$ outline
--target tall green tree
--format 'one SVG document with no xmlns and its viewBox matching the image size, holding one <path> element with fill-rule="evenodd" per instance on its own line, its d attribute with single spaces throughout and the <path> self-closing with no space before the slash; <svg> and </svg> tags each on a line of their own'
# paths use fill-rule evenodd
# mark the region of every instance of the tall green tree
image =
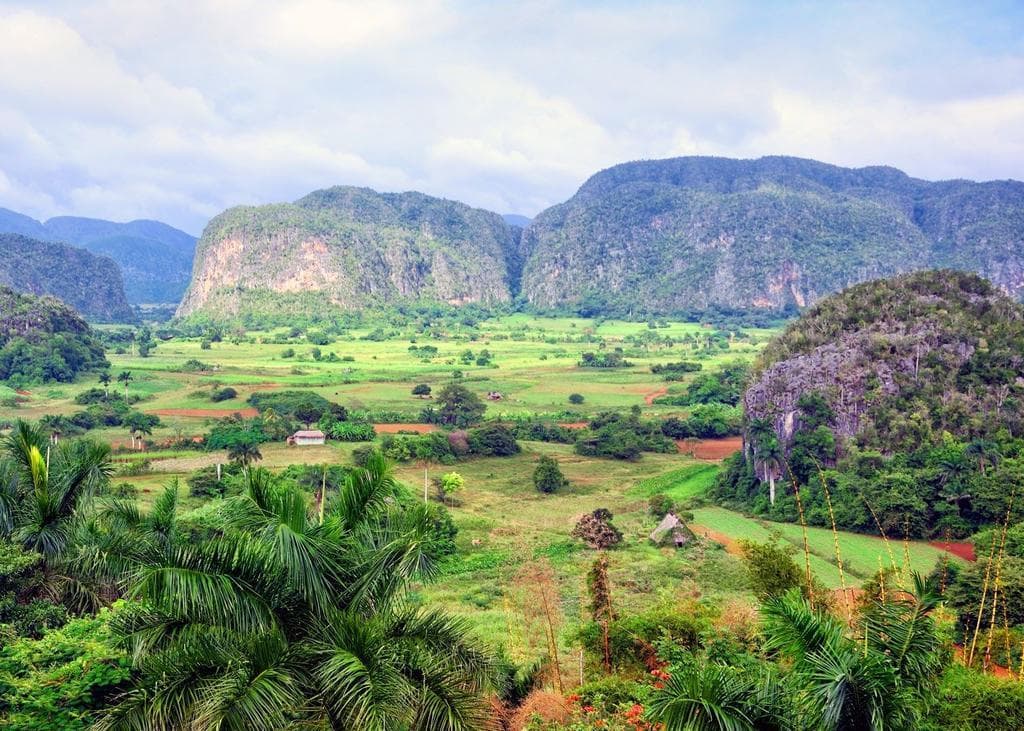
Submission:
<svg viewBox="0 0 1024 731">
<path fill-rule="evenodd" d="M 124 384 L 124 393 L 125 401 L 127 404 L 128 398 L 128 384 L 134 379 L 132 375 L 129 371 L 122 371 L 117 378 L 118 381 Z"/>
</svg>

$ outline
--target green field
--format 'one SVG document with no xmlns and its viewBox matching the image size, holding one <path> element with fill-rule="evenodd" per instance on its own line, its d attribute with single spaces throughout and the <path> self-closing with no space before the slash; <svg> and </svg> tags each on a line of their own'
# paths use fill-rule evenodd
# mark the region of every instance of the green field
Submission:
<svg viewBox="0 0 1024 731">
<path fill-rule="evenodd" d="M 879 537 L 840 531 L 838 537 L 847 587 L 858 586 L 881 568 L 895 567 L 899 570 L 905 570 L 907 555 L 911 570 L 926 574 L 934 568 L 939 560 L 962 561 L 947 552 L 921 541 L 889 540 L 888 545 Z M 797 560 L 802 564 L 803 532 L 799 525 L 762 521 L 719 507 L 704 507 L 694 511 L 694 522 L 700 534 L 702 529 L 724 536 L 731 541 L 750 540 L 763 542 L 771 539 L 773 533 L 778 533 L 782 539 L 800 550 Z M 835 549 L 835 538 L 831 530 L 813 527 L 807 527 L 807 537 L 812 572 L 828 587 L 839 588 L 841 584 Z"/>
<path fill-rule="evenodd" d="M 198 508 L 202 500 L 188 496 L 184 480 L 197 468 L 227 462 L 225 453 L 160 447 L 165 438 L 203 434 L 215 418 L 247 407 L 246 398 L 256 390 L 294 388 L 311 390 L 350 409 L 385 415 L 387 421 L 417 421 L 420 410 L 431 402 L 410 395 L 413 385 L 424 382 L 438 388 L 462 370 L 462 382 L 482 397 L 491 390 L 503 393 L 501 401 L 488 401 L 487 417 L 540 416 L 566 422 L 581 421 L 600 411 L 640 407 L 645 418 L 684 413 L 682 409 L 649 404 L 652 395 L 685 388 L 685 382 L 668 383 L 650 371 L 651 364 L 685 360 L 700 361 L 705 371 L 737 359 L 750 362 L 773 333 L 755 330 L 723 347 L 702 344 L 710 330 L 691 323 L 672 323 L 654 330 L 643 323 L 515 315 L 424 337 L 403 326 L 385 327 L 385 340 L 365 339 L 372 329 L 351 330 L 320 349 L 321 361 L 313 358 L 313 346 L 301 337 L 275 344 L 285 331 L 246 333 L 202 348 L 200 338 L 176 338 L 160 343 L 150 357 L 110 353 L 112 375 L 130 370 L 129 394 L 143 397 L 134 407 L 153 414 L 170 410 L 208 410 L 208 415 L 163 414 L 149 450 L 115 454 L 116 482 L 128 482 L 137 487 L 142 503 L 149 503 L 171 479 L 178 479 L 184 506 Z M 459 554 L 445 565 L 442 581 L 418 589 L 419 601 L 437 601 L 470 618 L 485 638 L 499 644 L 517 626 L 514 573 L 527 562 L 546 557 L 560 581 L 567 647 L 572 627 L 585 616 L 585 575 L 595 556 L 569 535 L 579 516 L 600 507 L 611 509 L 625 540 L 611 555 L 611 576 L 617 605 L 625 610 L 692 600 L 753 602 L 740 560 L 714 541 L 698 541 L 682 550 L 656 547 L 646 538 L 658 522 L 647 511 L 647 499 L 663 493 L 682 504 L 703 495 L 714 480 L 719 466 L 682 454 L 647 454 L 633 462 L 581 457 L 569 445 L 523 442 L 523 452 L 515 457 L 469 459 L 452 466 L 428 465 L 427 480 L 456 469 L 467 481 L 458 506 L 451 508 L 458 529 Z M 17 407 L 0 407 L 0 421 L 76 411 L 75 395 L 98 384 L 91 378 L 72 384 L 47 385 L 19 396 Z M 695 510 L 695 525 L 737 539 L 767 540 L 773 528 L 787 541 L 801 545 L 798 526 L 770 526 L 720 508 L 704 507 Z M 297 448 L 271 442 L 261 446 L 261 465 L 275 471 L 292 464 L 347 464 L 356 443 Z M 847 534 L 841 537 L 849 584 L 858 585 L 888 557 L 881 540 Z M 830 531 L 811 529 L 812 569 L 827 586 L 839 586 Z M 555 495 L 538 494 L 530 479 L 538 458 L 545 454 L 557 459 L 571 486 Z M 632 367 L 611 369 L 578 368 L 581 353 L 621 348 Z M 417 494 L 422 494 L 424 467 L 410 463 L 397 465 L 398 476 Z M 924 544 L 911 545 L 911 564 L 918 570 L 930 569 L 940 552 Z M 129 441 L 126 430 L 96 429 L 89 434 L 122 447 Z M 212 388 L 230 384 L 239 391 L 237 399 L 214 404 L 207 395 Z M 463 364 L 464 351 L 490 351 L 493 365 Z M 438 353 L 424 360 L 409 353 L 410 346 L 434 345 Z M 209 372 L 186 372 L 181 366 L 192 358 L 213 366 Z M 144 459 L 149 467 L 142 474 L 124 475 Z M 570 393 L 583 394 L 584 404 L 569 404 Z M 892 545 L 898 562 L 902 560 L 902 544 Z"/>
</svg>

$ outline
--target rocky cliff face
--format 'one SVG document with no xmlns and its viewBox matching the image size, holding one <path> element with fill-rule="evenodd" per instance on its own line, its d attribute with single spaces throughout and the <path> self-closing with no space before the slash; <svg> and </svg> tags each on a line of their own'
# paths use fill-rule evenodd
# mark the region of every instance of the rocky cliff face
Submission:
<svg viewBox="0 0 1024 731">
<path fill-rule="evenodd" d="M 709 308 L 781 308 L 789 304 L 803 306 L 857 282 L 926 268 L 953 267 L 981 273 L 1017 298 L 1024 296 L 1024 184 L 1016 182 L 973 183 L 965 181 L 934 183 L 914 179 L 893 168 L 845 169 L 808 160 L 778 157 L 747 160 L 696 157 L 629 163 L 596 174 L 567 202 L 542 212 L 524 231 L 522 247 L 528 254 L 521 287 L 526 300 L 539 307 L 574 307 L 584 303 L 618 312 L 665 312 Z"/>
<path fill-rule="evenodd" d="M 233 208 L 210 221 L 198 245 L 191 284 L 178 310 L 179 317 L 201 312 L 232 316 L 254 311 L 273 311 L 281 301 L 316 303 L 347 309 L 373 304 L 423 299 L 460 304 L 475 302 L 492 304 L 509 300 L 516 277 L 518 235 L 496 214 L 416 193 L 382 194 L 363 188 L 337 187 L 313 193 L 292 204 Z"/>
<path fill-rule="evenodd" d="M 1024 427 L 1020 398 L 1024 395 L 1024 308 L 975 275 L 949 271 L 928 271 L 862 284 L 828 298 L 813 307 L 767 347 L 754 380 L 745 393 L 743 401 L 748 422 L 767 423 L 783 446 L 790 444 L 803 416 L 797 401 L 805 394 L 822 394 L 835 416 L 830 428 L 841 442 L 852 440 L 889 452 L 908 444 L 919 446 L 945 431 L 966 435 L 1003 426 L 1015 431 Z"/>
<path fill-rule="evenodd" d="M 114 261 L 71 246 L 38 240 L 15 234 L 0 234 L 0 285 L 5 285 L 19 292 L 56 297 L 94 322 L 132 322 L 135 315 L 126 300 L 121 273 Z"/>
</svg>

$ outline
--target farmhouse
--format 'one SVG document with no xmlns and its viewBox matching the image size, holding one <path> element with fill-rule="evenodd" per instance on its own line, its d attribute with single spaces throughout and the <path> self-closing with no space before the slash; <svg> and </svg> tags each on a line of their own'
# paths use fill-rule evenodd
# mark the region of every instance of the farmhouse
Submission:
<svg viewBox="0 0 1024 731">
<path fill-rule="evenodd" d="M 649 537 L 656 546 L 673 545 L 677 548 L 681 548 L 692 539 L 693 533 L 672 513 L 668 513 Z"/>
<path fill-rule="evenodd" d="M 303 446 L 308 445 L 321 445 L 325 444 L 325 434 L 319 430 L 299 430 L 286 440 L 289 445 Z"/>
</svg>

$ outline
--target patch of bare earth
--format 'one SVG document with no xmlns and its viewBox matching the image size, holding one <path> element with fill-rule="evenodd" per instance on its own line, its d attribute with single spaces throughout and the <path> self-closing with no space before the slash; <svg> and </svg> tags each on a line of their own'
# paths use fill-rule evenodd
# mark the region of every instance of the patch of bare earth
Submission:
<svg viewBox="0 0 1024 731">
<path fill-rule="evenodd" d="M 648 393 L 644 395 L 644 400 L 645 404 L 649 406 L 653 405 L 655 399 L 668 393 L 668 387 L 662 387 L 654 391 Z"/>
<path fill-rule="evenodd" d="M 967 561 L 973 562 L 977 560 L 973 545 L 969 542 L 947 541 L 930 541 L 929 545 L 952 554 Z"/>
<path fill-rule="evenodd" d="M 675 440 L 680 453 L 688 454 L 698 459 L 718 461 L 728 457 L 742 449 L 742 438 L 737 436 L 716 439 L 692 440 Z"/>
<path fill-rule="evenodd" d="M 420 434 L 430 433 L 439 430 L 438 426 L 432 424 L 418 423 L 382 423 L 373 425 L 377 434 L 394 434 L 402 432 L 414 432 Z"/>
</svg>

